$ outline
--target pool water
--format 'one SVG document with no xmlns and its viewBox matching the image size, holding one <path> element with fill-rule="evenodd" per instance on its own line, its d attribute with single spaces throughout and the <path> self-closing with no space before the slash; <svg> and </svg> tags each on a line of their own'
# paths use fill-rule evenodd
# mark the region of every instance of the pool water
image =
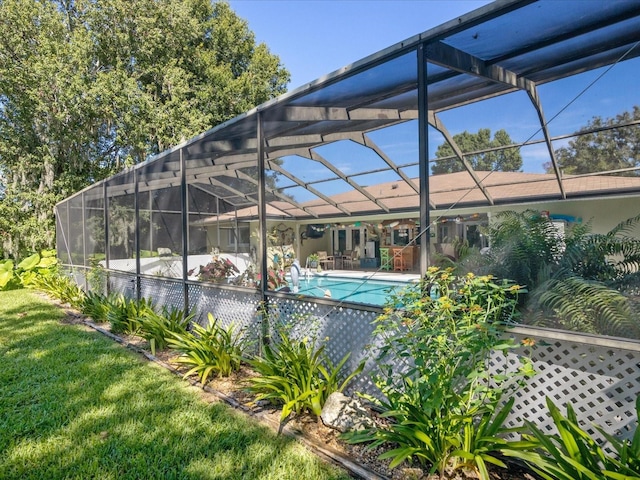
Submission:
<svg viewBox="0 0 640 480">
<path fill-rule="evenodd" d="M 371 280 L 356 278 L 345 278 L 317 276 L 313 276 L 306 279 L 300 277 L 298 294 L 319 297 L 329 297 L 325 293 L 330 291 L 330 298 L 337 300 L 343 300 L 363 303 L 375 305 L 382 305 L 391 292 L 400 290 L 408 284 L 404 282 L 400 282 L 376 280 Z"/>
</svg>

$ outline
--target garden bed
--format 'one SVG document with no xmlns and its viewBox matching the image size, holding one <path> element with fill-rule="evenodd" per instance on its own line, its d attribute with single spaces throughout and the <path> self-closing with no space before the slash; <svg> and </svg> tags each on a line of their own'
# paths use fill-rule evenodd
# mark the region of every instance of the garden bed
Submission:
<svg viewBox="0 0 640 480">
<path fill-rule="evenodd" d="M 256 374 L 244 364 L 240 370 L 225 378 L 212 378 L 202 390 L 203 400 L 208 401 L 222 400 L 273 428 L 298 438 L 310 448 L 323 457 L 337 463 L 351 471 L 352 475 L 362 478 L 378 478 L 395 480 L 414 479 L 443 480 L 436 474 L 429 476 L 428 471 L 417 466 L 404 463 L 393 469 L 389 468 L 390 460 L 381 460 L 377 457 L 387 449 L 383 447 L 372 449 L 362 444 L 351 445 L 342 440 L 339 432 L 326 426 L 311 415 L 293 416 L 284 426 L 280 425 L 280 410 L 274 405 L 264 402 L 255 402 L 255 396 L 246 391 L 248 379 Z M 178 355 L 173 350 L 161 350 L 152 355 L 148 343 L 140 337 L 128 335 L 113 335 L 108 324 L 97 324 L 76 311 L 66 308 L 66 322 L 85 325 L 99 331 L 122 344 L 141 353 L 148 359 L 180 375 L 188 370 L 174 362 Z M 508 469 L 489 467 L 491 478 L 497 480 L 534 480 L 538 478 L 527 469 L 511 462 Z M 476 472 L 460 471 L 449 472 L 445 480 L 470 480 L 478 478 Z M 188 380 L 193 384 L 202 387 L 195 376 Z M 381 422 L 375 411 L 370 411 L 373 418 Z"/>
</svg>

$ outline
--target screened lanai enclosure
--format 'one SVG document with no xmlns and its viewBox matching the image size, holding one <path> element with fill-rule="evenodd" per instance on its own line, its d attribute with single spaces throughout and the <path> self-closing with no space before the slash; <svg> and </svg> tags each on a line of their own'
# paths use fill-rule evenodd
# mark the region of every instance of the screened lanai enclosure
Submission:
<svg viewBox="0 0 640 480">
<path fill-rule="evenodd" d="M 132 297 L 151 298 L 158 304 L 185 305 L 203 322 L 208 311 L 223 322 L 259 328 L 258 305 L 266 304 L 271 315 L 287 323 L 308 315 L 320 319 L 333 357 L 339 359 L 348 351 L 353 366 L 366 356 L 363 347 L 371 342 L 372 323 L 389 292 L 415 281 L 432 265 L 511 279 L 527 287 L 515 336 L 545 340 L 529 350 L 542 372 L 525 391 L 521 409 L 542 410 L 545 395 L 574 398 L 576 410 L 619 433 L 631 424 L 634 397 L 640 393 L 640 284 L 638 273 L 640 254 L 640 89 L 636 86 L 640 64 L 640 1 L 498 1 L 395 45 L 264 104 L 117 175 L 97 183 L 57 205 L 57 249 L 60 260 L 83 288 L 118 291 Z M 365 371 L 353 389 L 366 390 L 371 386 Z"/>
</svg>

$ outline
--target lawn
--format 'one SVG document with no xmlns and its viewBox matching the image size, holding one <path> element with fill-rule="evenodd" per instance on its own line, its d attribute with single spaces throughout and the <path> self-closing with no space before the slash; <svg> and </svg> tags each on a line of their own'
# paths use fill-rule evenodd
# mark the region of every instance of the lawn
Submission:
<svg viewBox="0 0 640 480">
<path fill-rule="evenodd" d="M 207 404 L 196 391 L 179 378 L 93 331 L 86 331 L 80 326 L 61 323 L 64 314 L 56 307 L 28 290 L 0 292 L 0 478 L 5 479 L 208 479 L 349 479 L 345 472 L 325 463 L 298 443 L 274 433 L 221 403 Z"/>
</svg>

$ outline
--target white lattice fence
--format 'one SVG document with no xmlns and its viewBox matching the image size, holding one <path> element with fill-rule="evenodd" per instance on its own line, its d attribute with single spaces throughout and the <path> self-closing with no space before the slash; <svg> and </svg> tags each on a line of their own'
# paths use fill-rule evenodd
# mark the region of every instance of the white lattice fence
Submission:
<svg viewBox="0 0 640 480">
<path fill-rule="evenodd" d="M 126 297 L 132 299 L 136 299 L 136 275 L 134 274 L 123 273 L 110 271 L 107 278 L 109 291 L 122 293 Z"/>
<path fill-rule="evenodd" d="M 172 307 L 181 309 L 184 308 L 184 294 L 182 282 L 168 279 L 158 278 L 148 278 L 142 277 L 140 280 L 140 294 L 141 298 L 150 299 L 155 307 L 159 309 L 163 307 Z"/>
<path fill-rule="evenodd" d="M 595 422 L 611 434 L 629 437 L 635 428 L 635 399 L 640 393 L 640 343 L 547 330 L 519 327 L 513 330 L 514 339 L 520 341 L 526 338 L 535 340 L 535 347 L 523 347 L 508 359 L 512 366 L 519 364 L 518 354 L 531 357 L 538 375 L 515 393 L 516 401 L 508 423 L 512 426 L 521 425 L 526 418 L 548 432 L 553 432 L 554 428 L 546 407 L 545 399 L 548 395 L 563 411 L 567 403 L 573 406 L 585 429 L 595 436 L 599 435 L 591 425 Z M 343 305 L 324 299 L 315 300 L 283 295 L 270 295 L 268 304 L 269 312 L 269 333 L 273 334 L 277 325 L 288 325 L 293 334 L 304 336 L 315 333 L 320 340 L 327 339 L 327 353 L 335 364 L 347 353 L 351 355 L 345 371 L 352 371 L 362 360 L 366 360 L 365 370 L 350 387 L 347 393 L 362 392 L 377 394 L 369 375 L 375 366 L 368 347 L 381 341 L 372 337 L 373 321 L 381 311 L 374 308 L 359 308 Z M 235 324 L 237 328 L 244 328 L 250 338 L 258 338 L 261 330 L 261 317 L 257 312 L 261 298 L 258 292 L 226 286 L 221 287 L 189 283 L 189 301 L 199 323 L 206 324 L 207 313 L 211 312 L 224 326 Z M 152 298 L 164 297 L 164 304 L 171 303 L 179 307 L 183 305 L 182 284 L 147 278 L 141 280 L 141 293 Z M 110 272 L 109 278 L 110 288 L 135 299 L 135 275 Z M 496 357 L 491 368 L 498 369 L 505 364 Z"/>
<path fill-rule="evenodd" d="M 82 266 L 77 266 L 69 267 L 71 266 L 66 266 L 61 268 L 61 273 L 67 276 L 75 282 L 79 286 L 84 289 L 86 282 L 86 268 Z"/>
<path fill-rule="evenodd" d="M 256 291 L 245 289 L 240 290 L 224 286 L 221 287 L 190 283 L 188 287 L 190 311 L 195 313 L 194 321 L 206 327 L 208 321 L 208 314 L 211 313 L 216 320 L 223 326 L 227 328 L 233 325 L 234 332 L 240 334 L 249 344 L 247 355 L 255 354 L 258 348 L 261 329 L 261 317 L 258 313 L 261 297 Z"/>
<path fill-rule="evenodd" d="M 245 289 L 241 290 L 223 286 L 219 287 L 199 284 L 189 284 L 189 299 L 190 309 L 196 313 L 195 321 L 203 325 L 207 325 L 207 314 L 211 313 L 224 327 L 234 324 L 237 328 L 245 328 L 259 321 L 257 314 L 258 307 L 260 303 L 260 295 L 256 291 Z"/>
<path fill-rule="evenodd" d="M 596 436 L 600 436 L 592 426 L 595 422 L 610 434 L 628 437 L 634 431 L 636 422 L 635 401 L 640 392 L 640 345 L 633 342 L 559 332 L 534 330 L 518 328 L 515 339 L 532 338 L 537 346 L 521 349 L 521 353 L 531 358 L 538 373 L 525 387 L 517 392 L 513 413 L 509 419 L 512 424 L 521 424 L 524 419 L 531 421 L 547 432 L 555 431 L 546 406 L 547 395 L 564 413 L 566 404 L 571 404 L 586 430 Z"/>
<path fill-rule="evenodd" d="M 372 340 L 373 321 L 379 313 L 375 309 L 367 310 L 356 309 L 343 306 L 336 308 L 334 304 L 287 297 L 289 298 L 272 298 L 269 304 L 270 320 L 270 331 L 272 335 L 277 324 L 290 326 L 293 334 L 303 337 L 313 335 L 321 341 L 326 340 L 326 352 L 333 363 L 337 364 L 347 353 L 351 354 L 344 368 L 344 372 L 352 372 L 362 360 L 366 361 L 364 372 L 349 385 L 346 393 L 364 392 L 374 394 L 378 391 L 371 382 L 369 373 L 374 366 L 373 359 L 369 358 L 368 347 Z"/>
</svg>

